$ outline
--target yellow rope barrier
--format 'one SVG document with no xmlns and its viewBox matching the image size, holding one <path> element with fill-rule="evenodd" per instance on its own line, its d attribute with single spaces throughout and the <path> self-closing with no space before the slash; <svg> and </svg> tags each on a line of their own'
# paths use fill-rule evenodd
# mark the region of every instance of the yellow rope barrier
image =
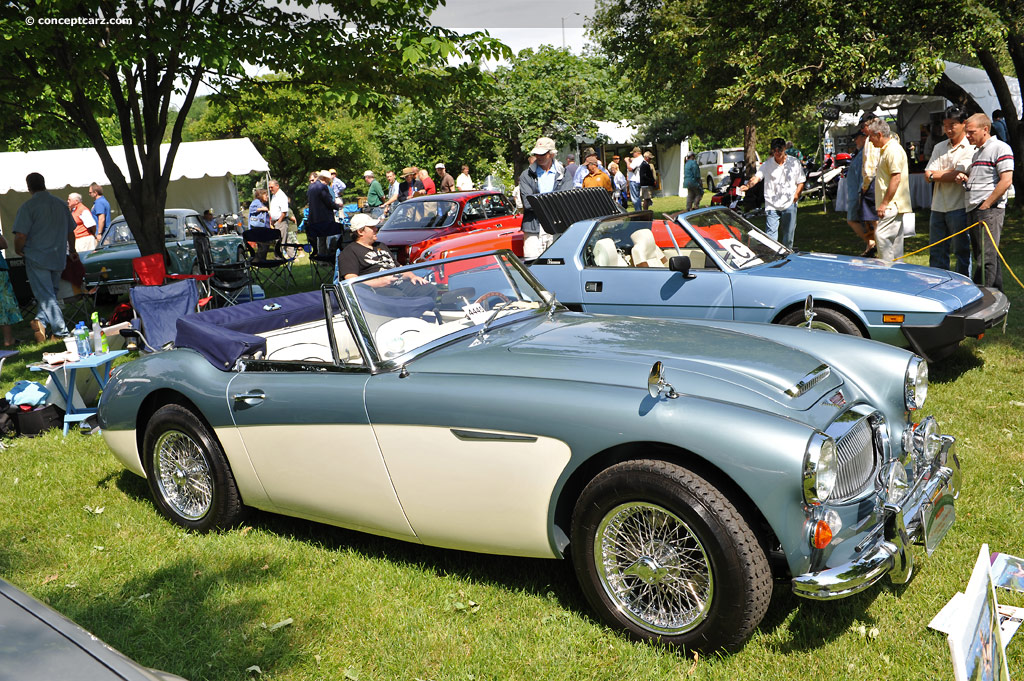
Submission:
<svg viewBox="0 0 1024 681">
<path fill-rule="evenodd" d="M 898 261 L 929 249 L 971 229 L 979 225 L 983 225 L 996 252 L 1006 269 L 1022 289 L 1024 285 L 1014 272 L 1007 262 L 1000 250 L 996 241 L 993 236 L 989 227 L 985 221 L 979 221 L 955 233 L 917 250 L 894 259 Z"/>
</svg>

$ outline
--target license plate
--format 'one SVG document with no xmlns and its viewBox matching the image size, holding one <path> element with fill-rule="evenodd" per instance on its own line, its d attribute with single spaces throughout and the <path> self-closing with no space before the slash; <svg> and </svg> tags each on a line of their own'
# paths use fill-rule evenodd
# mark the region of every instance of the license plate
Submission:
<svg viewBox="0 0 1024 681">
<path fill-rule="evenodd" d="M 924 532 L 924 542 L 927 555 L 931 555 L 955 520 L 954 496 L 947 490 L 943 489 L 937 492 L 935 496 L 923 505 L 920 512 L 922 525 Z"/>
<path fill-rule="evenodd" d="M 121 295 L 129 292 L 130 284 L 116 284 L 114 285 L 107 285 L 107 292 L 112 295 Z"/>
</svg>

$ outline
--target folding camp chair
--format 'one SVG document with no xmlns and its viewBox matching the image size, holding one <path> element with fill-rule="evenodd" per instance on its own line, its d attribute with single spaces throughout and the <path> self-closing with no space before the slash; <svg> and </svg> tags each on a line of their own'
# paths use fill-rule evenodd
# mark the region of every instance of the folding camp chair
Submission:
<svg viewBox="0 0 1024 681">
<path fill-rule="evenodd" d="M 326 225 L 321 224 L 308 224 L 306 228 L 311 264 L 316 285 L 321 285 L 333 279 L 337 254 L 342 244 L 342 226 L 338 223 L 332 223 Z"/>
<path fill-rule="evenodd" d="M 234 305 L 240 302 L 245 302 L 255 300 L 253 283 L 247 263 L 243 261 L 234 263 L 213 263 L 213 275 L 209 282 L 213 293 L 219 304 L 226 305 Z"/>
<path fill-rule="evenodd" d="M 21 315 L 25 319 L 31 319 L 35 316 L 37 305 L 28 280 L 26 266 L 24 258 L 8 258 L 9 276 L 16 299 L 18 303 Z"/>
<path fill-rule="evenodd" d="M 146 256 L 141 256 L 132 260 L 133 274 L 136 285 L 151 286 L 159 286 L 172 281 L 180 281 L 188 279 L 195 280 L 201 296 L 199 303 L 200 307 L 205 306 L 212 298 L 209 289 L 209 280 L 213 274 L 171 274 L 167 273 L 163 254 L 151 254 Z"/>
<path fill-rule="evenodd" d="M 176 322 L 179 317 L 197 312 L 199 299 L 197 282 L 193 279 L 184 279 L 157 286 L 137 285 L 130 290 L 129 296 L 136 315 L 132 325 L 142 333 L 144 351 L 156 352 L 173 342 L 176 334 Z"/>
<path fill-rule="evenodd" d="M 293 254 L 291 258 L 286 257 L 282 245 L 281 233 L 275 228 L 252 228 L 243 232 L 242 237 L 249 256 L 249 268 L 254 280 L 263 286 L 280 281 L 282 285 L 287 285 L 287 279 L 291 279 L 292 285 L 298 287 L 291 269 L 295 259 L 294 248 L 298 245 L 288 244 L 293 247 Z M 274 257 L 269 257 L 272 251 Z"/>
</svg>

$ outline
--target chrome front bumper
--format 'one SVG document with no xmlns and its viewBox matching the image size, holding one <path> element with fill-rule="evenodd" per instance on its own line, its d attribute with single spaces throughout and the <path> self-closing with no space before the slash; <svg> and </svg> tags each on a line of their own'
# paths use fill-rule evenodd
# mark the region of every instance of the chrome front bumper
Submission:
<svg viewBox="0 0 1024 681">
<path fill-rule="evenodd" d="M 884 522 L 874 531 L 875 539 L 873 543 L 860 551 L 860 557 L 838 566 L 793 577 L 792 584 L 795 595 L 816 600 L 831 600 L 845 597 L 867 589 L 887 574 L 896 583 L 904 583 L 910 580 L 913 569 L 913 555 L 910 549 L 912 543 L 923 543 L 929 556 L 952 524 L 955 517 L 954 501 L 959 495 L 961 483 L 960 464 L 955 452 L 955 439 L 944 434 L 942 448 L 934 466 L 920 473 L 912 488 L 900 504 L 886 504 L 884 508 Z"/>
</svg>

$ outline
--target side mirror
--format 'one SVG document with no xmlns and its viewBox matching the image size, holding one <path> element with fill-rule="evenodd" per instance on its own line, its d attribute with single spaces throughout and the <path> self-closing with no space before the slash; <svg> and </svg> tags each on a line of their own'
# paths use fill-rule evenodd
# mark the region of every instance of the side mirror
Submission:
<svg viewBox="0 0 1024 681">
<path fill-rule="evenodd" d="M 684 279 L 692 279 L 697 276 L 690 273 L 691 265 L 691 260 L 689 256 L 672 256 L 669 260 L 669 270 L 682 273 Z"/>
<path fill-rule="evenodd" d="M 677 394 L 672 385 L 665 380 L 665 372 L 663 362 L 657 361 L 652 365 L 647 382 L 648 390 L 651 397 L 656 399 L 664 392 L 669 399 L 679 398 Z"/>
</svg>

